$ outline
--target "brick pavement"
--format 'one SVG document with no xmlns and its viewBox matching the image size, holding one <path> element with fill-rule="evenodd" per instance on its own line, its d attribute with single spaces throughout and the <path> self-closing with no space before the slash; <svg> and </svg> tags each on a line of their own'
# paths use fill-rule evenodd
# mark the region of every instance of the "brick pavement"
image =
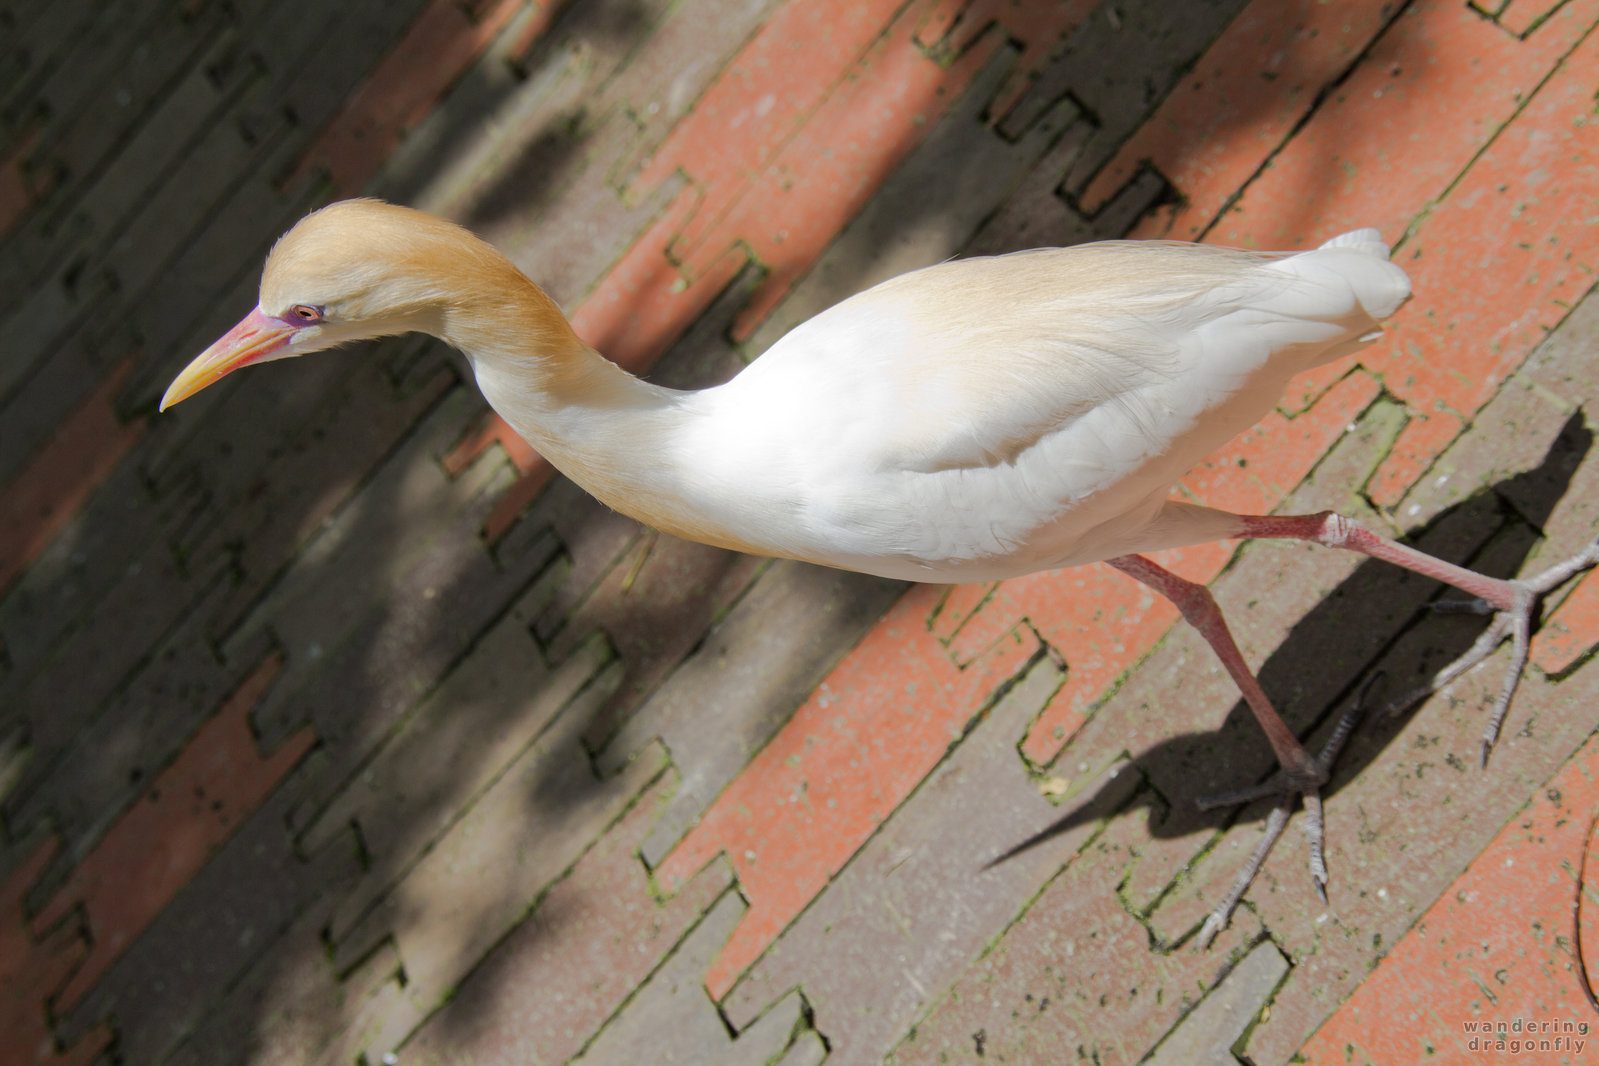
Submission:
<svg viewBox="0 0 1599 1066">
<path fill-rule="evenodd" d="M 1328 792 L 1330 905 L 1315 906 L 1296 845 L 1275 856 L 1218 943 L 1202 950 L 1192 935 L 1259 831 L 1263 809 L 1201 814 L 1192 797 L 1267 773 L 1271 758 L 1219 666 L 1170 608 L 1103 566 L 941 590 L 746 558 L 661 537 L 592 503 L 497 423 L 449 354 L 414 337 L 235 376 L 160 417 L 154 401 L 175 370 L 250 306 L 264 249 L 309 206 L 364 190 L 472 224 L 551 290 L 586 337 L 624 364 L 681 387 L 721 381 L 797 322 L 877 279 L 948 256 L 1131 234 L 1295 248 L 1355 225 L 1380 225 L 1416 286 L 1381 345 L 1295 382 L 1283 407 L 1192 473 L 1182 491 L 1232 509 L 1341 509 L 1497 573 L 1536 567 L 1578 548 L 1597 528 L 1591 422 L 1599 258 L 1599 0 L 1203 0 L 1195 2 L 429 0 L 332 6 L 289 0 L 0 5 L 0 1063 L 329 1063 L 1382 1062 L 1491 1060 L 1471 1026 L 1534 1017 L 1554 1043 L 1543 1061 L 1586 1062 L 1587 964 L 1599 954 L 1589 870 L 1599 581 L 1558 594 L 1489 769 L 1474 764 L 1492 679 L 1473 674 L 1404 718 L 1358 732 Z M 1258 543 L 1167 552 L 1166 564 L 1213 587 L 1265 685 L 1303 735 L 1318 735 L 1375 668 L 1397 686 L 1466 647 L 1481 621 L 1425 611 L 1437 589 L 1411 576 L 1315 547 Z"/>
</svg>

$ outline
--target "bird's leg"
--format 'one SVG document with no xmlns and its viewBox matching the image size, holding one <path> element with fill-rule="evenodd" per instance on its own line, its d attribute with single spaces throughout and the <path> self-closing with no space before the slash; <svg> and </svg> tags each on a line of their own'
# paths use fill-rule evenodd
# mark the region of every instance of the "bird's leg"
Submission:
<svg viewBox="0 0 1599 1066">
<path fill-rule="evenodd" d="M 1212 595 L 1206 586 L 1181 578 L 1143 556 L 1129 555 L 1108 559 L 1108 564 L 1139 581 L 1171 601 L 1194 628 L 1205 638 L 1237 685 L 1268 739 L 1289 782 L 1295 785 L 1318 786 L 1325 781 L 1325 773 L 1305 750 L 1272 705 L 1242 656 Z"/>
<path fill-rule="evenodd" d="M 1228 893 L 1207 917 L 1199 936 L 1201 946 L 1208 945 L 1215 935 L 1227 925 L 1230 916 L 1286 828 L 1291 811 L 1293 793 L 1281 791 L 1280 786 L 1267 785 L 1227 795 L 1201 799 L 1198 804 L 1204 809 L 1240 802 L 1248 802 L 1276 792 L 1278 799 L 1269 816 L 1262 839 L 1236 877 Z M 1319 789 L 1309 789 L 1302 793 L 1307 813 L 1305 825 L 1313 881 L 1323 903 L 1327 902 L 1325 888 L 1328 878 L 1324 855 L 1324 822 Z M 1365 698 L 1371 685 L 1381 675 L 1376 675 L 1362 688 L 1353 706 L 1342 717 L 1317 759 L 1324 770 L 1328 771 L 1362 714 Z"/>
<path fill-rule="evenodd" d="M 1446 686 L 1491 655 L 1507 635 L 1513 642 L 1512 663 L 1503 681 L 1481 743 L 1480 760 L 1485 764 L 1516 690 L 1528 658 L 1533 614 L 1542 597 L 1575 575 L 1599 563 L 1599 539 L 1580 553 L 1528 579 L 1501 579 L 1490 577 L 1439 559 L 1379 535 L 1349 519 L 1332 512 L 1296 516 L 1238 516 L 1243 527 L 1237 538 L 1286 538 L 1314 541 L 1323 545 L 1353 550 L 1457 587 L 1478 599 L 1473 608 L 1496 615 L 1493 622 L 1471 648 L 1420 686 L 1391 702 L 1384 713 L 1399 712 Z"/>
<path fill-rule="evenodd" d="M 1323 852 L 1323 821 L 1319 790 L 1329 777 L 1331 766 L 1358 717 L 1360 703 L 1341 720 L 1330 741 L 1318 756 L 1311 756 L 1275 710 L 1242 656 L 1219 608 L 1207 586 L 1185 580 L 1144 557 L 1131 554 L 1106 560 L 1109 564 L 1169 599 L 1210 645 L 1242 693 L 1277 756 L 1282 771 L 1273 780 L 1255 788 L 1199 800 L 1201 808 L 1240 804 L 1267 796 L 1281 796 L 1281 801 L 1270 818 L 1266 837 L 1240 875 L 1223 903 L 1208 918 L 1201 936 L 1205 943 L 1222 927 L 1286 826 L 1293 798 L 1298 795 L 1304 798 L 1312 880 L 1323 901 L 1328 877 Z"/>
</svg>

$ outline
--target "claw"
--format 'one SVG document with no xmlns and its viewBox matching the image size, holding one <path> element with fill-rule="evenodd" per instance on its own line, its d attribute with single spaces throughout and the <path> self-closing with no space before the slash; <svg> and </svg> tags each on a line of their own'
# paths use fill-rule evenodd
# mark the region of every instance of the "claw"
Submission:
<svg viewBox="0 0 1599 1066">
<path fill-rule="evenodd" d="M 1281 772 L 1264 784 L 1226 794 L 1202 798 L 1196 802 L 1204 809 L 1247 802 L 1273 795 L 1279 797 L 1268 818 L 1263 837 L 1239 872 L 1225 897 L 1208 916 L 1199 934 L 1200 946 L 1208 946 L 1214 936 L 1228 925 L 1231 915 L 1286 828 L 1295 795 L 1301 796 L 1306 810 L 1305 826 L 1312 883 L 1322 902 L 1327 903 L 1326 885 L 1330 880 L 1324 854 L 1324 814 L 1319 789 L 1329 779 L 1332 765 L 1362 716 L 1365 701 L 1371 689 L 1384 675 L 1379 671 L 1362 686 L 1349 710 L 1344 713 L 1322 750 L 1312 761 L 1312 771 L 1309 775 Z"/>
<path fill-rule="evenodd" d="M 1528 661 L 1534 613 L 1544 596 L 1577 574 L 1599 563 L 1599 538 L 1584 550 L 1530 578 L 1507 581 L 1514 593 L 1512 605 L 1494 612 L 1494 620 L 1466 652 L 1440 670 L 1428 681 L 1391 702 L 1382 712 L 1384 716 L 1402 712 L 1447 686 L 1491 656 L 1508 637 L 1512 642 L 1512 657 L 1482 736 L 1479 757 L 1480 766 L 1486 767 L 1489 755 L 1496 742 Z M 1445 600 L 1432 605 L 1438 611 L 1477 613 L 1483 600 Z"/>
</svg>

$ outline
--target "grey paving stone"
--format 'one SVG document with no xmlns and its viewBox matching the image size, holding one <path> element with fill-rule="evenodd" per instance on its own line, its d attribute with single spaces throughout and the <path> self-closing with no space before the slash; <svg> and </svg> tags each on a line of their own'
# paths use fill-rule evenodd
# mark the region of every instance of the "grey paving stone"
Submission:
<svg viewBox="0 0 1599 1066">
<path fill-rule="evenodd" d="M 144 490 L 140 476 L 131 463 L 124 463 L 105 480 L 83 509 L 41 553 L 0 600 L 0 640 L 4 643 L 14 671 L 2 682 L 11 694 L 31 679 L 57 641 L 100 598 L 125 576 L 130 565 L 161 537 L 155 514 L 144 505 Z"/>
<path fill-rule="evenodd" d="M 368 482 L 363 492 L 328 520 L 266 597 L 228 638 L 229 647 L 270 625 L 280 635 L 290 659 L 284 678 L 256 718 L 268 737 L 283 737 L 308 714 L 329 719 L 318 723 L 323 737 L 348 736 L 338 721 L 376 685 L 391 696 L 371 700 L 397 714 L 433 685 L 457 653 L 440 646 L 432 677 L 416 673 L 422 662 L 399 651 L 440 636 L 437 626 L 459 611 L 488 621 L 544 560 L 537 560 L 518 573 L 501 573 L 492 565 L 477 534 L 481 519 L 511 476 L 503 466 L 482 462 L 452 480 L 436 462 L 460 434 L 471 402 L 459 388 L 446 395 Z M 331 669 L 343 670 L 352 687 L 338 697 L 324 687 L 316 697 L 300 692 L 311 679 Z M 382 677 L 376 656 L 395 656 L 396 677 Z M 455 638 L 463 647 L 478 630 L 468 625 Z M 499 602 L 481 597 L 486 587 L 503 589 Z M 387 589 L 387 596 L 371 596 L 373 589 Z"/>
<path fill-rule="evenodd" d="M 1249 1035 L 1250 1061 L 1284 1062 L 1366 974 L 1372 957 L 1394 943 L 1501 826 L 1575 749 L 1590 728 L 1593 675 L 1584 669 L 1553 685 L 1532 670 L 1524 681 L 1487 771 L 1476 768 L 1478 740 L 1507 658 L 1503 652 L 1401 720 L 1368 722 L 1354 734 L 1326 795 L 1331 906 L 1324 909 L 1307 890 L 1302 843 L 1294 829 L 1247 897 L 1295 966 L 1279 993 L 1270 1018 Z M 1502 471 L 1502 479 L 1463 493 L 1450 481 L 1426 478 L 1411 495 L 1435 518 L 1420 546 L 1498 574 L 1533 566 L 1532 549 L 1546 562 L 1592 539 L 1597 519 L 1589 502 L 1599 470 L 1582 441 L 1588 431 L 1517 374 L 1451 450 L 1458 456 L 1478 454 Z M 1397 617 L 1374 617 L 1370 605 L 1409 583 L 1363 566 L 1299 623 L 1290 642 L 1337 640 L 1303 660 L 1325 666 L 1354 651 L 1370 660 L 1361 672 L 1385 670 L 1394 693 L 1464 650 L 1482 626 L 1482 618 L 1437 617 L 1395 628 L 1415 606 L 1406 590 Z M 1167 940 L 1196 925 L 1254 842 L 1262 810 L 1246 810 L 1190 875 L 1161 900 L 1152 922 Z M 1250 563 L 1250 550 L 1217 584 L 1218 599 L 1236 571 L 1241 587 L 1272 585 Z M 1136 896 L 1151 892 L 1161 877 L 1144 880 L 1146 864 L 1160 865 L 1163 847 L 1157 839 L 1129 882 Z M 1516 442 L 1491 455 L 1484 440 L 1513 440 L 1508 427 L 1535 424 L 1534 451 Z M 1533 358 L 1523 372 L 1563 376 L 1555 360 Z M 1160 672 L 1158 651 L 1140 672 L 1136 685 Z M 1560 358 L 1581 358 L 1582 347 L 1554 346 Z M 1380 648 L 1369 647 L 1372 633 L 1392 633 Z M 1456 460 L 1446 456 L 1435 469 L 1443 472 Z M 1175 825 L 1159 836 L 1181 837 Z"/>
<path fill-rule="evenodd" d="M 138 342 L 145 354 L 140 366 L 118 397 L 118 409 L 127 415 L 153 415 L 163 392 L 177 372 L 255 304 L 262 265 L 274 241 L 316 204 L 307 198 L 282 196 L 269 182 L 253 177 L 236 186 L 217 207 L 214 218 L 194 235 L 164 267 L 153 289 L 139 299 L 125 300 L 120 311 L 122 329 Z M 253 156 L 266 171 L 286 149 L 285 126 L 266 131 Z M 214 325 L 219 308 L 227 308 L 232 317 L 224 324 Z M 181 299 L 162 301 L 161 293 L 181 293 Z M 232 297 L 241 287 L 247 295 L 241 300 Z"/>
<path fill-rule="evenodd" d="M 1134 0 L 1099 6 L 1070 36 L 1064 46 L 1000 125 L 1010 136 L 1017 136 L 1067 92 L 1096 118 L 1097 129 L 1063 183 L 1068 190 L 1079 191 L 1134 129 L 1146 118 L 1245 3 L 1241 0 L 1203 0 L 1174 7 L 1159 0 Z"/>
<path fill-rule="evenodd" d="M 87 850 L 127 798 L 126 790 L 163 750 L 176 750 L 181 734 L 156 738 L 153 752 L 127 728 L 146 719 L 122 700 L 123 693 L 143 701 L 153 680 L 159 694 L 161 666 L 150 676 L 141 676 L 161 642 L 208 593 L 216 593 L 219 568 L 187 581 L 175 571 L 165 546 L 156 542 L 130 564 L 126 578 L 88 610 L 83 623 L 13 696 L 18 712 L 28 719 L 29 768 L 4 802 L 7 817 L 25 825 L 49 814 L 59 819 L 75 859 Z M 99 784 L 79 791 L 75 786 L 83 773 L 100 773 Z M 200 708 L 186 707 L 171 724 L 179 726 Z M 149 633 L 150 644 L 128 640 L 128 632 Z M 125 718 L 106 717 L 124 711 Z M 186 668 L 177 675 L 193 677 Z"/>
<path fill-rule="evenodd" d="M 1238 1061 L 1231 1048 L 1256 1019 L 1289 969 L 1288 961 L 1268 939 L 1258 944 L 1206 996 L 1163 1041 L 1153 1056 L 1146 1060 L 1147 1066 L 1235 1066 Z"/>
<path fill-rule="evenodd" d="M 193 67 L 165 93 L 157 105 L 129 128 L 126 141 L 96 174 L 86 175 L 85 188 L 73 209 L 103 249 L 148 202 L 151 194 L 169 181 L 189 150 L 215 125 L 223 123 L 227 107 L 243 88 L 260 75 L 254 71 L 220 84 L 212 69 L 216 55 L 234 45 L 230 34 L 224 30 L 220 40 L 212 42 Z"/>
<path fill-rule="evenodd" d="M 880 829 L 728 994 L 723 1005 L 731 1024 L 742 1029 L 789 988 L 799 988 L 812 1008 L 815 1026 L 829 1042 L 830 1062 L 877 1063 L 899 1043 L 906 1029 L 955 985 L 966 968 L 1023 912 L 1043 881 L 1085 849 L 1140 785 L 1140 776 L 1124 763 L 1112 768 L 1086 805 L 1055 806 L 1042 792 L 1016 753 L 1016 741 L 1061 682 L 1061 674 L 1047 658 L 1037 661 Z"/>
<path fill-rule="evenodd" d="M 1261 938 L 1260 927 L 1246 911 L 1208 950 L 1190 943 L 1175 950 L 1153 949 L 1149 931 L 1118 898 L 1116 887 L 1148 838 L 1149 828 L 1136 806 L 1122 811 L 1027 903 L 1026 909 L 921 1019 L 907 1029 L 889 1060 L 899 1066 L 917 1063 L 1040 1062 L 1090 1062 L 1131 1066 L 1142 1059 Z M 879 1058 L 862 1056 L 842 1061 L 876 1063 Z"/>
<path fill-rule="evenodd" d="M 130 42 L 143 42 L 154 26 L 171 18 L 162 5 L 152 0 L 133 0 L 129 3 L 103 6 L 94 12 L 94 17 L 66 42 L 67 46 L 55 57 L 50 74 L 32 94 L 52 116 L 74 116 L 96 90 L 106 73 L 120 67 L 139 46 Z M 129 100 L 122 104 L 125 109 L 134 103 Z"/>
<path fill-rule="evenodd" d="M 740 47 L 778 7 L 776 0 L 690 0 L 672 5 L 655 30 L 648 47 L 638 50 L 603 90 L 603 99 L 621 108 L 637 129 L 626 153 L 615 166 L 608 180 L 626 193 L 629 202 L 648 199 L 642 191 L 628 186 L 632 177 L 695 103 Z"/>
<path fill-rule="evenodd" d="M 212 66 L 209 50 L 229 23 L 224 8 L 207 4 L 180 17 L 168 6 L 146 5 L 156 15 L 141 26 L 137 36 L 116 42 L 121 50 L 107 54 L 106 61 L 89 72 L 74 71 L 74 93 L 85 93 L 72 111 L 55 110 L 53 119 L 41 133 L 35 151 L 60 170 L 59 186 L 37 212 L 49 228 L 58 227 L 85 187 L 107 167 L 108 163 L 191 68 Z M 124 173 L 133 176 L 125 162 Z"/>
<path fill-rule="evenodd" d="M 723 788 L 782 725 L 827 672 L 897 598 L 901 584 L 790 562 L 779 562 L 766 569 L 724 619 L 708 633 L 700 647 L 659 686 L 600 753 L 599 765 L 613 773 L 656 737 L 669 749 L 682 781 L 641 849 L 645 861 L 655 866 Z"/>
<path fill-rule="evenodd" d="M 34 16 L 19 25 L 17 34 L 6 53 L 11 72 L 6 84 L 8 92 L 0 98 L 0 114 L 10 114 L 35 91 L 75 38 L 92 20 L 97 7 L 80 1 L 47 6 L 34 10 Z"/>
<path fill-rule="evenodd" d="M 235 981 L 218 990 L 195 1026 L 163 1062 L 171 1066 L 303 1066 L 338 1038 L 376 990 L 392 980 L 400 965 L 391 945 L 385 945 L 348 974 L 336 974 L 329 961 L 323 929 L 328 911 L 358 874 L 355 842 L 348 838 L 319 858 L 326 879 L 325 890 L 310 900 L 279 937 L 261 939 L 262 949 Z"/>
<path fill-rule="evenodd" d="M 45 674 L 40 692 L 30 694 L 36 712 L 28 736 L 29 766 L 6 795 L 7 818 L 18 827 L 48 820 L 63 838 L 61 864 L 72 864 L 85 855 L 114 820 L 121 815 L 186 744 L 195 730 L 256 661 L 248 659 L 230 668 L 218 661 L 204 635 L 203 620 L 207 600 L 214 602 L 222 588 L 216 582 L 186 609 L 186 615 L 163 637 L 153 637 L 147 649 L 126 639 L 127 614 L 112 615 L 113 649 L 132 649 L 145 659 L 124 678 L 100 673 L 100 685 L 115 684 L 117 690 L 91 703 L 77 678 L 96 679 L 94 646 L 82 637 L 65 657 L 61 678 Z M 155 607 L 185 606 L 183 600 L 141 589 L 143 603 Z M 113 665 L 128 655 L 107 655 Z"/>
<path fill-rule="evenodd" d="M 231 189 L 260 162 L 260 146 L 243 137 L 234 122 L 216 121 L 203 124 L 201 134 L 188 143 L 169 175 L 139 203 L 139 211 L 105 248 L 98 259 L 116 280 L 120 298 L 134 303 L 153 293 L 161 293 L 168 282 L 164 271 L 208 225 L 210 213 L 224 201 Z M 253 78 L 241 91 L 247 93 L 260 92 L 261 82 Z M 199 295 L 179 290 L 165 298 L 172 300 Z"/>
<path fill-rule="evenodd" d="M 217 527 L 225 527 L 233 511 L 248 500 L 262 474 L 318 432 L 341 408 L 374 402 L 372 397 L 349 394 L 351 379 L 362 375 L 368 352 L 357 355 L 304 360 L 231 376 L 156 418 L 137 458 L 178 552 L 185 557 Z M 190 359 L 244 315 L 253 304 L 259 273 L 223 300 L 203 333 L 191 336 Z M 240 426 L 270 426 L 270 431 L 241 433 Z M 155 380 L 163 390 L 172 378 L 165 373 Z M 234 300 L 248 289 L 248 302 Z"/>
<path fill-rule="evenodd" d="M 84 330 L 79 330 L 58 347 L 49 359 L 43 360 L 35 372 L 20 381 L 15 392 L 0 404 L 0 485 L 8 484 L 52 434 L 60 423 L 89 397 L 100 382 L 103 365 L 89 349 Z"/>
<path fill-rule="evenodd" d="M 476 1066 L 517 1066 L 530 1062 L 565 1062 L 583 1048 L 600 1028 L 630 998 L 703 911 L 725 893 L 733 877 L 727 864 L 715 863 L 669 899 L 656 899 L 636 850 L 676 782 L 669 770 L 538 902 L 531 915 L 506 937 L 462 984 L 456 995 L 398 1053 L 410 1066 L 452 1066 L 468 1061 Z"/>
<path fill-rule="evenodd" d="M 230 633 L 327 521 L 358 494 L 384 459 L 455 383 L 450 372 L 435 373 L 425 385 L 399 397 L 387 384 L 380 348 L 355 355 L 353 371 L 320 396 L 320 405 L 304 423 L 273 440 L 264 465 L 252 469 L 245 456 L 227 464 L 196 462 L 196 475 L 208 484 L 207 505 L 194 521 L 174 533 L 173 548 L 189 566 L 209 557 L 229 556 L 237 580 L 211 618 L 211 634 L 218 637 Z M 221 465 L 227 471 L 210 474 L 207 468 Z M 235 443 L 224 437 L 222 448 Z"/>
<path fill-rule="evenodd" d="M 580 1056 L 572 1060 L 572 1066 L 643 1061 L 690 1066 L 752 1066 L 767 1063 L 787 1051 L 805 1027 L 801 995 L 791 992 L 758 1018 L 731 1035 L 703 988 L 703 972 L 742 916 L 745 906 L 735 893 L 725 894 L 666 963 L 641 986 L 637 995 Z"/>
<path fill-rule="evenodd" d="M 996 254 L 1039 246 L 1063 246 L 1124 236 L 1137 219 L 1169 192 L 1163 179 L 1149 171 L 1141 171 L 1090 219 L 1070 204 L 1061 187 L 1066 176 L 1088 149 L 1093 128 L 1083 122 L 1068 126 L 1051 148 L 968 244 L 967 253 L 975 255 Z"/>
<path fill-rule="evenodd" d="M 1190 627 L 1179 623 L 1072 740 L 1056 762 L 1069 777 L 1081 766 L 1096 766 L 1128 750 L 1170 809 L 1151 821 L 1152 836 L 1124 891 L 1139 910 L 1162 901 L 1152 923 L 1162 943 L 1174 943 L 1195 929 L 1204 916 L 1191 879 L 1169 896 L 1168 888 L 1219 827 L 1231 824 L 1232 813 L 1198 811 L 1194 798 L 1260 780 L 1276 766 L 1259 728 L 1208 646 Z M 1245 544 L 1211 588 L 1246 656 L 1285 721 L 1302 735 L 1323 735 L 1331 726 L 1330 714 L 1370 672 L 1391 643 L 1440 590 L 1435 582 L 1344 552 L 1296 543 L 1261 541 Z M 1394 407 L 1380 404 L 1367 411 L 1293 497 L 1292 510 L 1353 509 L 1347 477 L 1370 469 L 1397 430 Z M 1468 559 L 1504 526 L 1503 517 L 1490 505 L 1459 511 L 1427 532 L 1417 545 L 1449 558 Z M 1244 854 L 1230 845 L 1211 853 L 1207 861 L 1229 872 L 1206 881 L 1212 905 Z M 1340 762 L 1339 779 L 1361 772 L 1361 733 Z M 1397 693 L 1426 663 L 1411 660 L 1400 677 L 1390 661 L 1388 691 Z M 1444 629 L 1439 654 L 1462 650 L 1470 638 L 1464 631 Z M 1253 833 L 1263 812 L 1255 808 L 1238 815 L 1237 831 Z M 1284 848 L 1301 870 L 1304 856 L 1297 834 Z M 1458 623 L 1462 618 L 1436 618 L 1429 622 Z"/>
<path fill-rule="evenodd" d="M 300 846 L 309 853 L 319 850 L 334 835 L 356 825 L 369 864 L 366 877 L 329 919 L 328 934 L 340 940 L 357 920 L 433 843 L 586 686 L 607 687 L 596 680 L 612 654 L 602 640 L 593 641 L 556 666 L 546 665 L 526 626 L 526 619 L 561 576 L 557 568 L 547 572 L 450 673 L 432 696 L 402 722 L 389 739 L 301 833 Z M 311 812 L 296 812 L 296 822 L 304 822 Z M 585 696 L 590 701 L 604 697 L 598 690 Z"/>
<path fill-rule="evenodd" d="M 509 570 L 498 569 L 475 536 L 483 511 L 469 506 L 420 560 L 393 576 L 368 572 L 369 580 L 383 579 L 392 593 L 387 599 L 364 596 L 360 580 L 348 592 L 366 607 L 344 614 L 349 628 L 332 634 L 337 643 L 318 647 L 324 630 L 307 623 L 304 613 L 290 616 L 273 628 L 294 641 L 284 676 L 255 717 L 266 743 L 274 744 L 309 719 L 333 755 L 329 775 L 318 783 L 317 794 L 325 797 L 359 767 L 422 696 L 436 686 L 468 648 L 550 558 L 530 553 Z M 485 487 L 488 496 L 497 485 L 492 480 Z"/>
<path fill-rule="evenodd" d="M 80 277 L 85 261 L 80 259 L 62 268 L 49 283 L 36 287 L 22 286 L 28 293 L 26 307 L 7 315 L 0 311 L 0 326 L 7 338 L 6 358 L 0 361 L 0 396 L 11 396 L 20 384 L 37 371 L 38 364 L 82 326 L 82 316 L 86 308 L 93 306 L 111 290 L 107 280 L 96 272 Z"/>
<path fill-rule="evenodd" d="M 580 746 L 582 714 L 566 713 L 538 738 L 371 910 L 334 947 L 334 964 L 342 969 L 365 957 L 376 945 L 393 938 L 407 978 L 402 999 L 385 1012 L 376 1031 L 363 1041 L 369 1060 L 392 1051 L 431 1014 L 440 1008 L 485 955 L 525 918 L 534 905 L 611 826 L 665 767 L 664 752 L 656 748 L 615 778 L 596 781 Z"/>
<path fill-rule="evenodd" d="M 70 1041 L 104 1017 L 120 1018 L 118 1053 L 131 1063 L 161 1062 L 175 1045 L 195 1030 L 207 1013 L 319 894 L 353 874 L 358 858 L 353 848 L 329 853 L 314 867 L 297 859 L 283 820 L 312 764 L 302 764 L 155 918 L 151 925 L 74 1009 L 61 1028 Z"/>
<path fill-rule="evenodd" d="M 240 111 L 240 120 L 245 132 L 276 125 L 286 111 L 301 138 L 298 145 L 305 148 L 326 122 L 338 112 L 353 91 L 401 37 L 423 8 L 423 0 L 404 0 L 382 4 L 325 5 L 303 0 L 268 6 L 250 37 L 245 56 L 259 56 L 269 76 L 264 91 Z"/>
</svg>

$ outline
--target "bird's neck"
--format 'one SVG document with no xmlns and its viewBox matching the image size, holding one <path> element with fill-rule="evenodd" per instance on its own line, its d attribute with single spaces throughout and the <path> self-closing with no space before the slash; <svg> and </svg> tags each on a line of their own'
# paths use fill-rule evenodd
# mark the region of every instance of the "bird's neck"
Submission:
<svg viewBox="0 0 1599 1066">
<path fill-rule="evenodd" d="M 475 288 L 495 295 L 468 299 L 446 314 L 442 337 L 467 355 L 486 399 L 508 424 L 566 476 L 613 508 L 667 532 L 739 550 L 759 550 L 714 517 L 716 492 L 688 450 L 696 415 L 695 395 L 646 383 L 602 356 L 578 337 L 554 301 L 518 272 L 498 286 Z"/>
</svg>

